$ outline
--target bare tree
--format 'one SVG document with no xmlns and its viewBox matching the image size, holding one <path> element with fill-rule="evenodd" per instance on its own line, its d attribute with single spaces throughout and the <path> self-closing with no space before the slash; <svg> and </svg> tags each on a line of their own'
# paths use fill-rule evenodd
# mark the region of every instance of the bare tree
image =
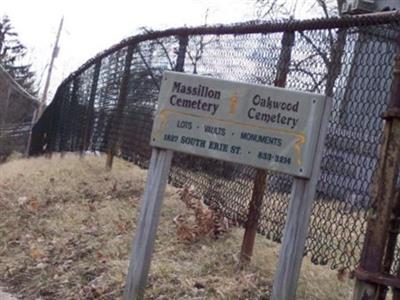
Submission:
<svg viewBox="0 0 400 300">
<path fill-rule="evenodd" d="M 25 46 L 19 41 L 18 36 L 14 29 L 8 16 L 3 16 L 0 20 L 0 63 L 9 74 L 23 87 L 32 95 L 36 95 L 37 91 L 35 88 L 35 75 L 30 64 L 26 64 L 22 62 L 28 52 Z"/>
<path fill-rule="evenodd" d="M 192 73 L 197 75 L 198 71 L 198 65 L 202 58 L 203 58 L 204 52 L 207 46 L 214 42 L 218 38 L 214 36 L 210 37 L 204 36 L 195 36 L 189 37 L 189 40 L 186 54 L 188 61 L 192 67 Z M 178 55 L 178 50 L 175 46 L 177 40 L 171 39 L 167 39 L 156 39 L 152 41 L 156 46 L 154 51 L 159 51 L 160 54 L 167 59 L 168 66 L 171 70 L 175 70 L 175 61 L 177 61 L 173 57 Z M 139 52 L 142 61 L 146 66 L 150 76 L 154 79 L 151 73 L 151 69 L 141 53 Z M 204 25 L 207 25 L 208 20 L 209 10 L 207 9 L 205 13 L 204 21 Z M 154 30 L 144 27 L 140 29 L 145 33 L 150 33 Z M 156 86 L 159 88 L 157 83 Z"/>
<path fill-rule="evenodd" d="M 300 33 L 303 39 L 308 43 L 323 62 L 327 70 L 327 72 L 321 80 L 316 81 L 312 74 L 309 75 L 315 83 L 312 91 L 322 91 L 322 84 L 325 83 L 325 94 L 332 96 L 334 83 L 339 75 L 341 70 L 341 61 L 344 51 L 347 33 L 347 31 L 342 29 L 333 30 L 331 29 L 326 31 L 326 33 L 318 44 L 309 36 L 304 32 Z M 343 4 L 343 0 L 316 0 L 310 9 L 313 9 L 319 11 L 322 17 L 327 18 L 334 16 L 341 16 L 341 8 Z"/>
<path fill-rule="evenodd" d="M 299 33 L 300 36 L 295 39 L 297 44 L 302 43 L 304 47 L 311 49 L 306 54 L 293 56 L 291 66 L 290 64 L 289 72 L 298 74 L 300 78 L 304 81 L 309 91 L 316 92 L 320 92 L 324 91 L 328 94 L 333 94 L 333 85 L 340 73 L 341 68 L 340 64 L 344 50 L 346 38 L 346 30 L 327 30 L 320 33 L 317 40 L 312 34 L 314 33 L 304 31 Z M 262 20 L 273 20 L 277 18 L 295 18 L 298 1 L 293 1 L 291 6 L 287 5 L 287 1 L 281 0 L 254 0 L 255 15 Z M 328 18 L 334 16 L 341 16 L 340 8 L 343 4 L 343 0 L 316 0 L 304 10 L 312 12 L 314 17 Z M 314 72 L 310 70 L 314 69 L 319 67 L 326 70 L 326 72 Z"/>
<path fill-rule="evenodd" d="M 290 9 L 288 9 L 287 1 L 283 0 L 255 0 L 254 7 L 255 5 L 255 14 L 257 18 L 257 19 L 266 20 L 272 20 L 280 18 L 286 18 L 290 16 Z"/>
</svg>

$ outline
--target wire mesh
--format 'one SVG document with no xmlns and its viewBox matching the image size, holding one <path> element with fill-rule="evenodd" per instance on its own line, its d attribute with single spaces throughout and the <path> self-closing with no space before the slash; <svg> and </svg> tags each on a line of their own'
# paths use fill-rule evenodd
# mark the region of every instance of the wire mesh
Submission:
<svg viewBox="0 0 400 300">
<path fill-rule="evenodd" d="M 273 24 L 269 26 L 217 27 L 212 34 L 203 29 L 194 30 L 186 29 L 145 34 L 124 41 L 91 60 L 65 80 L 59 88 L 53 101 L 34 128 L 34 142 L 31 149 L 31 154 L 39 154 L 45 151 L 94 151 L 107 152 L 113 148 L 116 155 L 144 167 L 148 165 L 150 154 L 149 140 L 163 71 L 176 69 L 179 50 L 179 37 L 190 35 L 185 52 L 184 72 L 252 83 L 286 86 L 287 88 L 324 94 L 333 98 L 333 105 L 307 241 L 306 252 L 315 264 L 322 264 L 341 271 L 354 269 L 358 264 L 365 232 L 366 216 L 371 205 L 370 190 L 377 161 L 383 125 L 380 115 L 386 108 L 389 99 L 394 57 L 398 51 L 397 36 L 399 24 L 391 18 L 360 22 L 355 18 L 326 23 L 292 22 Z M 175 153 L 169 181 L 176 186 L 193 185 L 205 202 L 239 224 L 245 224 L 256 170 L 247 166 Z M 259 233 L 276 242 L 281 241 L 293 178 L 268 171 L 267 182 L 258 229 Z M 125 69 L 129 46 L 133 54 Z M 122 84 L 125 75 L 127 84 Z M 395 265 L 400 260 L 397 254 Z"/>
<path fill-rule="evenodd" d="M 9 75 L 5 69 L 0 64 L 0 162 L 6 160 L 8 156 L 14 152 L 26 154 L 31 130 L 33 124 L 32 120 L 35 116 L 35 111 L 38 109 L 39 103 L 34 97 L 30 95 Z"/>
</svg>

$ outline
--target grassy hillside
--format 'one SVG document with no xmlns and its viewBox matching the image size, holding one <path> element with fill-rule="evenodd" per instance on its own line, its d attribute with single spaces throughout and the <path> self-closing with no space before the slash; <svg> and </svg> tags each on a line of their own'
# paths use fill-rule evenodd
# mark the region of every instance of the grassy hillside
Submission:
<svg viewBox="0 0 400 300">
<path fill-rule="evenodd" d="M 0 165 L 0 282 L 10 290 L 26 299 L 121 299 L 128 263 L 128 259 L 137 219 L 137 214 L 146 177 L 146 171 L 124 161 L 116 160 L 112 172 L 105 172 L 105 157 L 86 156 L 84 161 L 73 155 L 68 155 L 62 159 L 57 156 L 51 159 L 39 158 L 16 160 Z M 261 236 L 257 237 L 255 253 L 250 266 L 245 271 L 239 271 L 237 265 L 243 230 L 239 228 L 232 228 L 215 239 L 207 235 L 192 241 L 182 240 L 176 224 L 177 216 L 193 217 L 181 198 L 179 190 L 169 186 L 166 194 L 145 299 L 267 299 L 272 282 L 279 246 Z M 353 283 L 346 279 L 338 280 L 337 273 L 326 268 L 314 266 L 305 257 L 298 292 L 298 299 L 350 299 Z"/>
</svg>

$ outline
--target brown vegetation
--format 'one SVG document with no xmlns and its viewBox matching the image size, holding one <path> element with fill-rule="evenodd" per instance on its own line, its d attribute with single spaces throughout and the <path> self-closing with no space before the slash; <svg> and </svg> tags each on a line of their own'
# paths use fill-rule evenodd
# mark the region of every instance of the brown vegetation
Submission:
<svg viewBox="0 0 400 300">
<path fill-rule="evenodd" d="M 10 290 L 26 299 L 119 299 L 122 294 L 128 263 L 128 259 L 136 223 L 137 213 L 146 177 L 146 171 L 120 160 L 115 161 L 113 170 L 109 173 L 104 170 L 104 157 L 87 156 L 81 161 L 78 156 L 68 155 L 62 159 L 57 156 L 52 159 L 40 158 L 15 160 L 0 166 L 0 281 Z M 258 235 L 253 261 L 245 271 L 238 271 L 237 266 L 243 230 L 239 228 L 230 228 L 223 217 L 217 215 L 191 194 L 189 189 L 179 190 L 169 186 L 166 193 L 145 299 L 267 299 L 273 277 L 279 246 Z M 348 299 L 351 292 L 351 283 L 344 279 L 338 280 L 336 273 L 326 268 L 313 266 L 306 259 L 302 270 L 297 299 Z M 190 233 L 187 238 L 181 234 L 183 223 Z"/>
</svg>

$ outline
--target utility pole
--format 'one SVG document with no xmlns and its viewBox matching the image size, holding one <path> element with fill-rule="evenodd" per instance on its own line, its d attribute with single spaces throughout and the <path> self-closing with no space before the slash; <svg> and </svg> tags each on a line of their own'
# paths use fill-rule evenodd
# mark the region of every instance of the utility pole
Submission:
<svg viewBox="0 0 400 300">
<path fill-rule="evenodd" d="M 47 99 L 47 95 L 50 83 L 52 72 L 53 67 L 55 58 L 58 56 L 59 50 L 59 46 L 58 46 L 61 33 L 63 25 L 64 17 L 62 17 L 60 22 L 58 31 L 53 49 L 50 62 L 47 76 L 40 105 L 39 112 L 37 115 L 38 119 L 39 118 L 46 104 Z"/>
</svg>

